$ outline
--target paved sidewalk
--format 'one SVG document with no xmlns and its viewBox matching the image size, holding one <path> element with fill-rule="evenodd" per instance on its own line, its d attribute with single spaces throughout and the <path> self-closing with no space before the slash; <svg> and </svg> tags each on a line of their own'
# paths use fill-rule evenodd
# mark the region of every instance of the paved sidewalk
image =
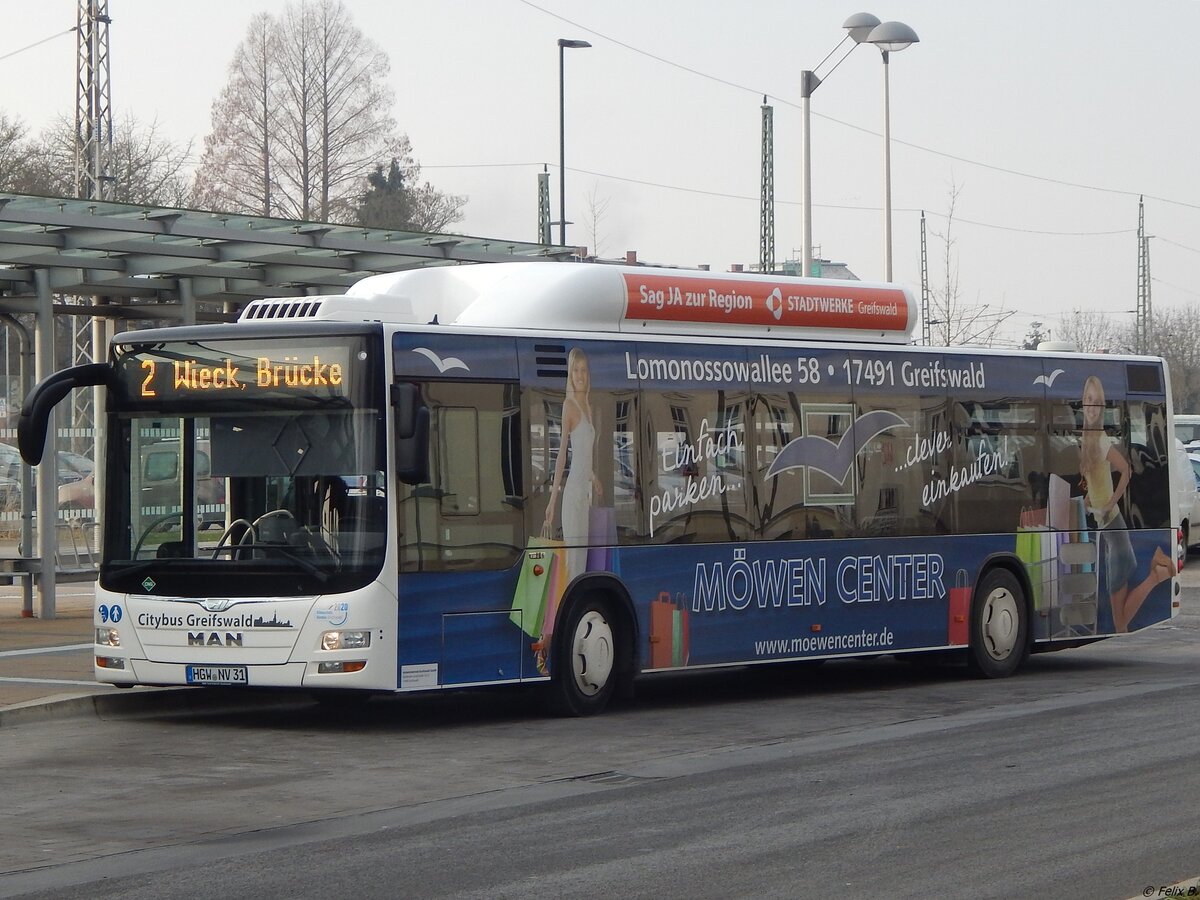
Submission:
<svg viewBox="0 0 1200 900">
<path fill-rule="evenodd" d="M 60 584 L 56 593 L 56 616 L 51 619 L 22 616 L 22 586 L 0 585 L 0 729 L 32 720 L 71 715 L 134 715 L 183 707 L 203 708 L 214 704 L 249 701 L 249 697 L 227 696 L 217 691 L 195 693 L 195 689 L 138 687 L 123 689 L 95 682 L 93 671 L 94 628 L 93 623 L 93 583 Z"/>
<path fill-rule="evenodd" d="M 243 710 L 255 703 L 275 705 L 299 700 L 277 693 L 240 689 L 169 687 L 136 687 L 125 689 L 95 682 L 93 674 L 93 584 L 61 584 L 56 594 L 56 616 L 52 619 L 22 617 L 22 587 L 0 585 L 0 729 L 30 721 L 73 715 L 118 716 L 163 714 L 182 710 L 207 711 L 229 708 Z"/>
<path fill-rule="evenodd" d="M 97 684 L 93 677 L 92 648 L 94 635 L 92 607 L 93 585 L 87 583 L 59 585 L 56 597 L 56 618 L 48 619 L 22 617 L 22 595 L 20 585 L 0 586 L 0 713 L 11 708 L 116 691 L 112 686 Z"/>
</svg>

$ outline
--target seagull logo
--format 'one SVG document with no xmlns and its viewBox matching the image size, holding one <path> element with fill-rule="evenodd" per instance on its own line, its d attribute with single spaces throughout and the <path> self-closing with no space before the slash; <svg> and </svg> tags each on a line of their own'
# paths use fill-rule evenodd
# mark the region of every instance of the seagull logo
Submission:
<svg viewBox="0 0 1200 900">
<path fill-rule="evenodd" d="M 1043 374 L 1038 376 L 1034 379 L 1034 384 L 1043 384 L 1048 388 L 1052 387 L 1054 382 L 1059 375 L 1063 374 L 1065 370 L 1057 368 L 1048 375 Z"/>
<path fill-rule="evenodd" d="M 780 321 L 783 310 L 783 304 L 781 292 L 779 288 L 774 288 L 767 299 L 766 303 L 767 309 L 773 314 L 775 321 Z"/>
<path fill-rule="evenodd" d="M 786 470 L 807 466 L 827 474 L 840 484 L 844 482 L 857 455 L 875 436 L 892 427 L 908 427 L 908 423 L 900 416 L 890 411 L 877 410 L 858 417 L 851 428 L 836 443 L 823 436 L 808 435 L 796 439 L 785 445 L 767 471 L 766 477 L 771 478 Z"/>
<path fill-rule="evenodd" d="M 443 359 L 434 351 L 424 347 L 417 347 L 412 351 L 427 357 L 437 368 L 439 373 L 443 374 L 452 369 L 462 369 L 469 372 L 469 367 L 460 359 L 456 357 L 447 357 Z"/>
</svg>

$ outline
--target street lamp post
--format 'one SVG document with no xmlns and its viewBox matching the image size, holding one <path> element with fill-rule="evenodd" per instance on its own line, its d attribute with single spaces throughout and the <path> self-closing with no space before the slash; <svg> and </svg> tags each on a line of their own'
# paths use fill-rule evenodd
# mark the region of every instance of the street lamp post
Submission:
<svg viewBox="0 0 1200 900">
<path fill-rule="evenodd" d="M 916 31 L 903 23 L 893 21 L 880 24 L 873 28 L 865 40 L 877 46 L 881 51 L 884 75 L 884 245 L 885 276 L 884 280 L 890 282 L 893 274 L 892 257 L 892 212 L 891 189 L 889 57 L 890 52 L 900 51 L 919 41 Z"/>
<path fill-rule="evenodd" d="M 810 276 L 813 262 L 812 228 L 811 169 L 810 104 L 811 93 L 820 84 L 820 80 L 812 71 L 804 70 L 801 74 L 802 144 L 802 267 L 801 276 Z"/>
<path fill-rule="evenodd" d="M 822 78 L 816 75 L 815 71 L 804 70 L 801 74 L 802 144 L 802 276 L 812 275 L 813 259 L 811 174 L 810 101 L 811 95 L 822 82 Z M 818 65 L 817 70 L 848 40 L 853 40 L 855 46 L 865 41 L 874 28 L 880 24 L 880 19 L 868 13 L 858 13 L 848 18 L 843 25 L 848 34 Z M 851 47 L 826 74 L 826 78 L 855 48 Z"/>
<path fill-rule="evenodd" d="M 566 246 L 565 182 L 565 98 L 564 75 L 564 52 L 566 48 L 574 49 L 589 48 L 593 45 L 586 41 L 563 39 L 559 38 L 557 42 L 559 50 L 560 152 L 560 245 Z"/>
</svg>

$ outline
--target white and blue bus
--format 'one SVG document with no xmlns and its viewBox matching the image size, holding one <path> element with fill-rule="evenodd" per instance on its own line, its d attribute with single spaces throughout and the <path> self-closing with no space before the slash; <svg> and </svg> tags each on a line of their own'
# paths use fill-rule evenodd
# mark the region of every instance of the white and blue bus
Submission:
<svg viewBox="0 0 1200 900">
<path fill-rule="evenodd" d="M 517 262 L 427 269 L 366 278 L 343 296 L 253 301 L 235 323 L 130 331 L 114 338 L 108 361 L 64 370 L 40 383 L 21 410 L 19 448 L 30 463 L 42 459 L 49 410 L 75 386 L 106 386 L 101 559 L 95 605 L 95 676 L 114 685 L 239 685 L 324 691 L 411 692 L 541 681 L 556 707 L 570 714 L 594 713 L 643 672 L 887 654 L 956 654 L 983 676 L 1009 676 L 1033 652 L 1071 647 L 1166 620 L 1178 613 L 1177 546 L 1170 477 L 1171 397 L 1160 358 L 911 346 L 916 307 L 909 292 L 892 285 L 602 265 Z"/>
</svg>

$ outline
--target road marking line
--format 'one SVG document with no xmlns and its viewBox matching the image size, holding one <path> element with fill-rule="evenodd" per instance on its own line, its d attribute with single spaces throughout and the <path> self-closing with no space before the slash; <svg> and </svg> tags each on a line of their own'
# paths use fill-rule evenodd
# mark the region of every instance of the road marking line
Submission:
<svg viewBox="0 0 1200 900">
<path fill-rule="evenodd" d="M 16 650 L 0 651 L 0 658 L 43 654 L 48 653 L 71 652 L 91 648 L 95 645 L 88 643 L 81 644 L 65 645 L 46 647 L 39 647 Z"/>
<path fill-rule="evenodd" d="M 0 676 L 0 683 L 17 684 L 65 685 L 84 686 L 96 686 L 100 684 L 94 680 L 90 681 L 59 679 L 48 679 L 9 677 Z"/>
</svg>

